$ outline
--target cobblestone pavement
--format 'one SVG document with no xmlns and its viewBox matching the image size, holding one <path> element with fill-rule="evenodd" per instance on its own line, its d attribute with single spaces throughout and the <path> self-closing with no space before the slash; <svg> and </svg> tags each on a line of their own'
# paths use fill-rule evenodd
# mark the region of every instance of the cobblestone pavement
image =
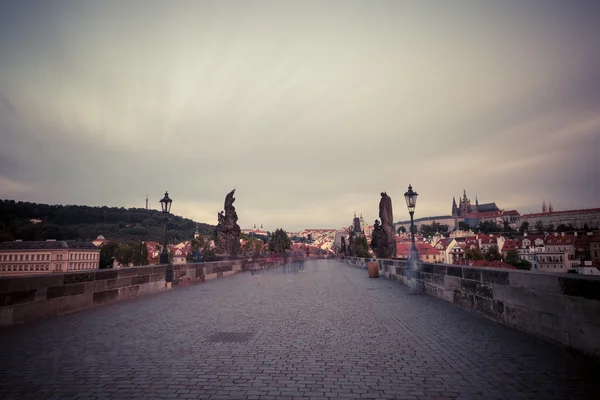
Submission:
<svg viewBox="0 0 600 400">
<path fill-rule="evenodd" d="M 598 399 L 599 363 L 595 360 L 515 331 L 433 297 L 409 294 L 403 285 L 382 279 L 368 279 L 366 272 L 329 259 L 262 271 L 260 284 L 247 273 L 91 309 L 68 315 L 0 330 L 0 398 L 5 399 L 258 399 L 308 398 L 321 399 L 362 398 L 379 399 Z"/>
</svg>

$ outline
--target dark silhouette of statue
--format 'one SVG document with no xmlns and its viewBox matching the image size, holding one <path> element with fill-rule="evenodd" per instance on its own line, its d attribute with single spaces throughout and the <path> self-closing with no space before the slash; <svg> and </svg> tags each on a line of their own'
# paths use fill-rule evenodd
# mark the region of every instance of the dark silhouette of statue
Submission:
<svg viewBox="0 0 600 400">
<path fill-rule="evenodd" d="M 342 254 L 347 255 L 346 253 L 347 251 L 346 245 L 346 241 L 344 236 L 342 236 L 341 239 L 341 248 L 340 250 Z"/>
<path fill-rule="evenodd" d="M 235 208 L 233 204 L 235 200 L 234 195 L 235 189 L 226 195 L 224 206 L 225 210 L 218 213 L 218 224 L 215 229 L 216 233 L 216 242 L 217 254 L 225 256 L 238 256 L 240 249 L 240 237 L 241 229 L 237 223 L 238 217 Z"/>
<path fill-rule="evenodd" d="M 393 216 L 391 199 L 386 192 L 382 192 L 379 207 L 379 216 L 381 221 L 381 225 L 377 220 L 375 223 L 372 239 L 371 246 L 378 258 L 396 258 L 396 245 L 395 232 L 393 228 Z"/>
<path fill-rule="evenodd" d="M 353 226 L 348 227 L 348 236 L 347 255 L 355 258 L 356 254 L 356 233 L 354 230 Z"/>
</svg>

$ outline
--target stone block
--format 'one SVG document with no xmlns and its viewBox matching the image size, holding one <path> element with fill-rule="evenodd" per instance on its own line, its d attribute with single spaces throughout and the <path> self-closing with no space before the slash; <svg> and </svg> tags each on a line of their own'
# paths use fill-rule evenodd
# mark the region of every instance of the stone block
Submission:
<svg viewBox="0 0 600 400">
<path fill-rule="evenodd" d="M 166 271 L 166 265 L 158 265 L 160 266 L 155 266 L 151 267 L 151 274 L 162 274 L 164 277 L 164 275 Z"/>
<path fill-rule="evenodd" d="M 574 348 L 596 356 L 596 357 L 600 356 L 600 326 L 585 323 L 584 321 L 580 323 L 571 325 L 569 328 L 570 346 Z"/>
<path fill-rule="evenodd" d="M 130 286 L 132 278 L 131 277 L 127 277 L 123 278 L 120 277 L 120 278 L 108 280 L 106 282 L 106 286 L 107 290 L 120 288 L 128 286 Z"/>
<path fill-rule="evenodd" d="M 474 307 L 474 294 L 462 291 L 454 291 L 453 296 L 453 303 L 454 303 L 464 308 L 471 309 L 475 308 Z"/>
<path fill-rule="evenodd" d="M 102 280 L 98 280 L 94 282 L 94 287 L 93 292 L 97 292 L 104 291 L 107 289 L 107 281 L 109 280 L 104 280 L 104 279 Z"/>
<path fill-rule="evenodd" d="M 584 323 L 600 327 L 600 302 L 577 297 L 562 297 L 565 299 L 567 310 L 567 316 L 572 324 Z"/>
<path fill-rule="evenodd" d="M 12 306 L 17 304 L 30 303 L 34 302 L 36 297 L 36 289 L 30 289 L 28 290 L 22 290 L 5 293 L 0 293 L 0 307 Z"/>
<path fill-rule="evenodd" d="M 476 295 L 473 299 L 474 303 L 474 310 L 485 315 L 494 319 L 499 319 L 495 312 L 494 301 L 490 298 L 480 296 Z"/>
<path fill-rule="evenodd" d="M 47 299 L 57 298 L 62 297 L 83 294 L 85 290 L 85 283 L 75 283 L 77 284 L 72 284 L 53 287 L 47 288 Z"/>
<path fill-rule="evenodd" d="M 444 286 L 445 279 L 446 275 L 440 274 L 431 274 L 431 282 L 437 286 Z"/>
<path fill-rule="evenodd" d="M 468 279 L 477 281 L 481 281 L 481 269 L 476 268 L 464 267 L 462 269 L 464 279 Z"/>
<path fill-rule="evenodd" d="M 444 287 L 449 290 L 451 291 L 456 290 L 460 290 L 461 286 L 461 278 L 455 276 L 445 275 L 444 278 Z"/>
<path fill-rule="evenodd" d="M 66 297 L 62 297 L 58 299 L 58 313 L 62 314 L 70 312 L 89 307 L 93 305 L 93 293 L 85 293 L 83 294 L 75 295 Z"/>
<path fill-rule="evenodd" d="M 600 301 L 600 279 L 588 277 L 558 277 L 558 280 L 561 293 L 568 296 L 581 297 L 592 300 Z"/>
<path fill-rule="evenodd" d="M 142 284 L 149 283 L 150 279 L 150 275 L 139 275 L 131 278 L 131 284 L 134 285 L 138 285 Z"/>
<path fill-rule="evenodd" d="M 117 270 L 118 272 L 118 278 L 125 278 L 135 276 L 138 274 L 138 268 L 136 267 L 125 267 Z"/>
<path fill-rule="evenodd" d="M 560 288 L 558 282 L 558 276 L 555 274 L 548 274 L 525 271 L 509 271 L 509 285 L 515 287 L 519 287 L 554 293 L 560 293 Z"/>
<path fill-rule="evenodd" d="M 118 298 L 121 299 L 125 299 L 129 298 L 136 297 L 139 291 L 139 286 L 135 285 L 137 286 L 131 286 L 125 287 L 118 289 Z"/>
<path fill-rule="evenodd" d="M 153 293 L 155 293 L 161 291 L 165 289 L 165 284 L 164 280 L 160 281 L 150 282 L 146 284 L 139 285 L 138 295 Z"/>
<path fill-rule="evenodd" d="M 151 276 L 149 278 L 150 282 L 165 282 L 166 277 L 165 276 L 165 272 L 164 271 L 161 273 L 149 275 Z"/>
<path fill-rule="evenodd" d="M 95 272 L 95 280 L 98 281 L 100 280 L 115 279 L 118 277 L 118 270 L 114 269 L 106 269 Z"/>
<path fill-rule="evenodd" d="M 422 272 L 427 273 L 429 273 L 428 274 L 433 272 L 433 265 L 424 263 L 422 263 L 421 268 L 420 268 Z"/>
<path fill-rule="evenodd" d="M 215 273 L 210 273 L 205 275 L 205 280 L 209 280 L 217 278 L 217 274 Z"/>
<path fill-rule="evenodd" d="M 98 304 L 106 302 L 114 301 L 118 299 L 119 291 L 118 289 L 111 289 L 113 290 L 108 290 L 100 292 L 97 292 L 93 294 L 93 304 Z"/>
<path fill-rule="evenodd" d="M 75 283 L 86 282 L 95 280 L 95 272 L 71 272 L 73 273 L 68 273 L 64 274 L 63 283 L 63 285 L 67 285 Z"/>
<path fill-rule="evenodd" d="M 490 269 L 485 269 L 481 271 L 481 278 L 484 283 L 489 283 L 501 285 L 509 285 L 509 274 L 507 271 L 503 271 Z"/>
<path fill-rule="evenodd" d="M 463 268 L 461 267 L 448 266 L 447 269 L 447 275 L 462 278 L 463 276 Z"/>
<path fill-rule="evenodd" d="M 470 280 L 464 279 L 462 280 L 461 281 L 461 289 L 464 291 L 475 294 L 476 292 L 478 282 L 473 280 Z"/>
<path fill-rule="evenodd" d="M 493 289 L 491 286 L 487 284 L 477 283 L 476 288 L 476 295 L 479 296 L 490 299 L 493 299 Z"/>
<path fill-rule="evenodd" d="M 436 274 L 445 275 L 447 274 L 447 266 L 443 265 L 434 265 L 432 271 L 432 273 Z"/>
<path fill-rule="evenodd" d="M 29 322 L 48 317 L 58 315 L 58 299 L 51 299 L 46 301 L 20 304 L 13 306 L 13 323 Z"/>
</svg>

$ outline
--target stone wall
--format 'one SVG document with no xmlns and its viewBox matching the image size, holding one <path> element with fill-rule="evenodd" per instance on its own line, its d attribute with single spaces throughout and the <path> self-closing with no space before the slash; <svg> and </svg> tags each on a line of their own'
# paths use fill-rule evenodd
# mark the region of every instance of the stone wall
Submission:
<svg viewBox="0 0 600 400">
<path fill-rule="evenodd" d="M 492 319 L 496 321 L 587 353 L 600 356 L 600 277 L 569 274 L 559 274 L 491 268 L 482 268 L 436 264 L 421 264 L 419 275 L 419 282 L 425 293 L 435 296 Z M 388 278 L 407 283 L 405 262 L 400 260 L 375 260 L 379 262 L 380 274 Z M 345 262 L 360 268 L 365 268 L 370 259 L 347 258 Z"/>
<path fill-rule="evenodd" d="M 32 321 L 46 317 L 63 314 L 108 302 L 116 301 L 165 290 L 167 286 L 165 281 L 166 265 L 158 265 L 87 271 L 80 271 L 48 275 L 37 275 L 13 277 L 0 277 L 0 326 L 3 326 Z M 184 286 L 234 274 L 245 270 L 250 266 L 247 260 L 226 261 L 173 265 L 173 278 L 172 287 Z M 270 267 L 282 264 L 285 260 L 281 259 L 263 259 L 252 262 L 266 267 Z"/>
</svg>

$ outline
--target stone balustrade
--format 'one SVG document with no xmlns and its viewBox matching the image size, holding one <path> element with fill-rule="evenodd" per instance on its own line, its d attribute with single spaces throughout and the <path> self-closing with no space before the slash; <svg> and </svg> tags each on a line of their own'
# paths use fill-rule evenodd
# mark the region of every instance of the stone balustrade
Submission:
<svg viewBox="0 0 600 400">
<path fill-rule="evenodd" d="M 165 290 L 167 287 L 165 279 L 167 265 L 127 267 L 126 268 L 68 272 L 49 275 L 36 275 L 12 277 L 0 277 L 0 327 L 71 312 L 91 307 L 103 303 L 116 301 Z M 284 263 L 284 258 L 271 258 L 252 261 L 238 260 L 173 265 L 173 278 L 172 287 L 184 286 L 234 274 L 246 270 L 252 264 L 267 267 L 277 266 Z"/>
<path fill-rule="evenodd" d="M 454 303 L 464 308 L 478 313 L 499 322 L 540 337 L 600 357 L 600 277 L 561 273 L 544 273 L 518 270 L 421 263 L 418 279 L 418 283 L 425 293 Z M 379 263 L 380 275 L 407 284 L 408 280 L 406 262 L 402 260 L 368 259 L 348 257 L 345 262 L 359 268 L 367 268 L 368 262 L 375 261 Z"/>
</svg>

